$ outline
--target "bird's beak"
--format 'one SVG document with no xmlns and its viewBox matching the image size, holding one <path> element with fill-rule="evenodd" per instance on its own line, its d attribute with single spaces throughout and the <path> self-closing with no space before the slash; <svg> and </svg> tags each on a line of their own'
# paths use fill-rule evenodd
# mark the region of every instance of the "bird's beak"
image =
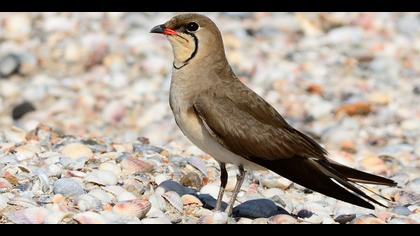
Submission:
<svg viewBox="0 0 420 236">
<path fill-rule="evenodd" d="M 164 25 L 159 25 L 154 27 L 153 27 L 150 32 L 151 33 L 155 33 L 167 35 L 175 35 L 178 33 L 175 30 L 168 28 Z"/>
</svg>

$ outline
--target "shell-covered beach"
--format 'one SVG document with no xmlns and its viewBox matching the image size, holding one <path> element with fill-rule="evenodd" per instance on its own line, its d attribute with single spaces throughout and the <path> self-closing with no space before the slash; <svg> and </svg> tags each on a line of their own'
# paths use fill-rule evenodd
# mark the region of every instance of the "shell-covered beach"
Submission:
<svg viewBox="0 0 420 236">
<path fill-rule="evenodd" d="M 314 138 L 328 150 L 330 158 L 345 165 L 398 181 L 398 187 L 364 185 L 370 190 L 392 200 L 388 209 L 379 206 L 374 210 L 363 209 L 311 191 L 268 171 L 249 171 L 238 197 L 232 217 L 211 211 L 215 204 L 220 184 L 218 163 L 189 142 L 176 125 L 168 101 L 173 55 L 169 44 L 164 37 L 148 33 L 151 28 L 166 21 L 177 13 L 0 13 L 0 223 L 177 223 L 257 223 L 268 224 L 289 223 L 342 224 L 391 223 L 420 224 L 420 13 L 203 13 L 215 21 L 222 33 L 229 62 L 240 79 L 274 106 L 290 124 Z M 224 200 L 228 203 L 236 181 L 237 168 L 228 164 L 229 179 Z M 368 195 L 382 202 L 387 202 L 367 190 Z"/>
</svg>

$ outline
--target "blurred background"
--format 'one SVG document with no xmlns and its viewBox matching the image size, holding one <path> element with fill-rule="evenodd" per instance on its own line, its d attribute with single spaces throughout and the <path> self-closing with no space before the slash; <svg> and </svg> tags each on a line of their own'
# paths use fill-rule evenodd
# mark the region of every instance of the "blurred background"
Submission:
<svg viewBox="0 0 420 236">
<path fill-rule="evenodd" d="M 203 13 L 214 20 L 222 32 L 229 61 L 240 79 L 266 99 L 293 125 L 321 141 L 340 162 L 348 162 L 356 158 L 367 159 L 366 166 L 389 161 L 389 156 L 395 156 L 398 163 L 409 163 L 418 169 L 420 159 L 420 13 Z M 103 137 L 118 142 L 130 142 L 140 137 L 148 137 L 152 144 L 189 150 L 193 153 L 199 151 L 185 139 L 176 126 L 168 102 L 169 83 L 172 66 L 172 52 L 169 44 L 163 36 L 149 34 L 151 28 L 168 20 L 178 13 L 0 13 L 0 130 L 16 126 L 28 131 L 43 123 L 70 135 L 86 137 Z M 384 165 L 370 169 L 378 173 L 385 172 Z M 369 159 L 370 153 L 387 154 L 378 159 L 377 155 Z"/>
</svg>

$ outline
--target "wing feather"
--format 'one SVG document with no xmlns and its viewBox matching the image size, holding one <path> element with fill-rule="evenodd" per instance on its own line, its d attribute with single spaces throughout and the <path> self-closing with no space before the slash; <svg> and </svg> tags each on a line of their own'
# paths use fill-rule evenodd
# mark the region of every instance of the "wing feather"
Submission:
<svg viewBox="0 0 420 236">
<path fill-rule="evenodd" d="M 248 159 L 261 158 L 268 160 L 291 158 L 298 155 L 310 158 L 324 159 L 326 155 L 326 151 L 313 140 L 309 137 L 291 127 L 274 108 L 255 93 L 244 85 L 231 84 L 228 91 L 214 88 L 203 92 L 197 97 L 193 103 L 193 107 L 205 125 L 210 134 L 222 145 L 229 150 Z"/>
</svg>

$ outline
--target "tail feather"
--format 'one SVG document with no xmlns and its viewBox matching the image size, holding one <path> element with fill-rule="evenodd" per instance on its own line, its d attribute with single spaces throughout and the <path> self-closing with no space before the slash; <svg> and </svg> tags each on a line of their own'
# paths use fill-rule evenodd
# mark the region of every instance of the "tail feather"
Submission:
<svg viewBox="0 0 420 236">
<path fill-rule="evenodd" d="M 359 195 L 368 200 L 383 207 L 388 207 L 381 203 L 369 196 L 361 190 L 354 186 L 352 183 L 348 182 L 344 176 L 336 170 L 332 168 L 330 168 L 330 163 L 326 162 L 322 162 L 312 161 L 315 165 L 320 165 L 318 166 L 320 169 L 324 168 L 328 172 L 327 174 L 335 180 L 342 185 L 355 193 L 359 194 Z"/>
<path fill-rule="evenodd" d="M 329 173 L 325 168 L 315 165 L 310 159 L 297 157 L 296 158 L 276 160 L 275 162 L 260 160 L 258 164 L 263 166 L 292 181 L 309 189 L 340 200 L 365 208 L 374 209 L 373 205 L 350 191 L 338 184 L 331 179 L 335 179 L 327 174 Z"/>
<path fill-rule="evenodd" d="M 337 171 L 338 172 L 349 180 L 355 182 L 369 184 L 373 184 L 391 186 L 395 186 L 398 184 L 394 181 L 386 178 L 371 174 L 351 168 L 334 162 L 333 161 L 329 161 L 328 163 L 330 167 Z"/>
<path fill-rule="evenodd" d="M 260 159 L 258 164 L 263 166 L 292 181 L 309 189 L 340 200 L 359 206 L 371 209 L 375 208 L 369 201 L 384 207 L 386 206 L 374 199 L 358 188 L 351 182 L 372 183 L 392 186 L 396 185 L 394 181 L 384 178 L 366 173 L 328 161 L 324 160 L 320 161 L 299 157 L 287 159 L 282 159 L 274 161 L 267 161 Z"/>
</svg>

